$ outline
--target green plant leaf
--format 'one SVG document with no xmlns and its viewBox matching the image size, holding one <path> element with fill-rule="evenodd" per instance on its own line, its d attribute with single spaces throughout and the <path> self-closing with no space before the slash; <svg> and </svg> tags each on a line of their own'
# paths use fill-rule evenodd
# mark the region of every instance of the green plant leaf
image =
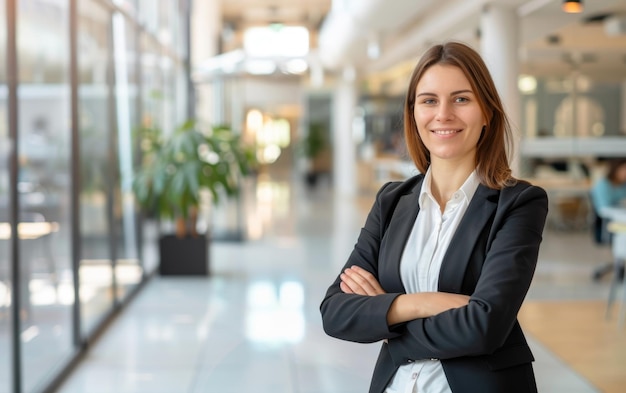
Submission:
<svg viewBox="0 0 626 393">
<path fill-rule="evenodd" d="M 228 196 L 236 195 L 238 188 L 238 179 L 250 173 L 255 163 L 254 148 L 242 145 L 240 138 L 228 126 L 200 127 L 196 121 L 187 120 L 168 133 L 154 126 L 137 129 L 135 134 L 142 151 L 141 164 L 137 169 L 133 181 L 133 189 L 137 202 L 142 209 L 164 218 L 187 217 L 191 208 L 198 208 L 201 190 L 206 188 L 210 192 L 214 203 L 219 203 L 223 191 Z"/>
</svg>

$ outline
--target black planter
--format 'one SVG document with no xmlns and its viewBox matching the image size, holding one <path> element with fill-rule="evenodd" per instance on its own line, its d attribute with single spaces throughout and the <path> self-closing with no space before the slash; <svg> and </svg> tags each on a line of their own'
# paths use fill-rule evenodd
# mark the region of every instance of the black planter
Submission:
<svg viewBox="0 0 626 393">
<path fill-rule="evenodd" d="M 159 273 L 162 275 L 197 275 L 206 276 L 209 274 L 208 263 L 208 240 L 206 236 L 191 237 L 179 238 L 174 235 L 163 235 L 159 241 L 159 248 L 160 258 Z"/>
<path fill-rule="evenodd" d="M 311 188 L 315 187 L 318 181 L 319 174 L 316 172 L 307 172 L 305 176 L 305 181 L 308 187 Z"/>
</svg>

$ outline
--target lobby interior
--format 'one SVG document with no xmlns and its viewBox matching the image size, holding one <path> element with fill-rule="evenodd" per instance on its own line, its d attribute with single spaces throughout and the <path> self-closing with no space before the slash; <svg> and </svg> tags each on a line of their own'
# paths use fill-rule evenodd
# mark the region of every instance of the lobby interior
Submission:
<svg viewBox="0 0 626 393">
<path fill-rule="evenodd" d="M 417 58 L 430 43 L 457 39 L 478 48 L 489 64 L 517 133 L 513 166 L 515 174 L 547 189 L 550 209 L 534 280 L 519 317 L 536 359 L 534 367 L 540 392 L 622 392 L 626 382 L 626 328 L 617 322 L 625 294 L 620 284 L 614 306 L 606 307 L 614 274 L 593 275 L 599 268 L 614 263 L 611 245 L 594 242 L 589 186 L 605 172 L 607 159 L 626 156 L 626 6 L 624 0 L 583 0 L 581 13 L 565 13 L 562 0 L 296 0 L 29 0 L 0 0 L 0 18 L 11 23 L 0 24 L 0 56 L 8 67 L 0 67 L 0 323 L 0 393 L 197 393 L 204 392 L 349 393 L 366 392 L 380 344 L 346 343 L 326 336 L 321 327 L 319 303 L 352 249 L 379 187 L 387 181 L 404 179 L 418 173 L 401 148 L 401 111 L 408 78 Z M 259 165 L 253 174 L 240 179 L 240 195 L 204 209 L 198 227 L 209 230 L 209 276 L 175 277 L 159 274 L 158 236 L 174 227 L 170 222 L 156 222 L 140 214 L 129 186 L 140 146 L 132 130 L 150 123 L 171 131 L 191 116 L 206 123 L 231 125 L 255 149 Z M 301 143 L 320 129 L 326 144 L 316 158 L 303 157 Z M 299 37 L 306 41 L 306 52 L 296 45 Z M 31 37 L 46 37 L 46 46 Z M 21 235 L 30 226 L 39 232 Z"/>
</svg>

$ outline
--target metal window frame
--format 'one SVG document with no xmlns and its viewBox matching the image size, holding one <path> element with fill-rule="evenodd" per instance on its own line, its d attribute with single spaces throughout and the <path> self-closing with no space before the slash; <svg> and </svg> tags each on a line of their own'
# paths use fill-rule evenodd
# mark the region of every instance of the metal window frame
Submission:
<svg viewBox="0 0 626 393">
<path fill-rule="evenodd" d="M 121 300 L 117 296 L 117 286 L 114 273 L 113 284 L 114 301 L 113 307 L 93 331 L 82 333 L 81 328 L 81 306 L 79 294 L 80 282 L 79 272 L 81 252 L 80 199 L 80 144 L 78 48 L 78 0 L 68 0 L 70 115 L 70 165 L 71 181 L 70 210 L 71 268 L 74 279 L 74 303 L 72 307 L 72 341 L 74 353 L 58 374 L 46 382 L 43 393 L 50 393 L 56 390 L 84 356 L 91 340 L 95 340 L 125 305 L 130 302 L 150 278 L 146 271 L 142 250 L 143 237 L 137 236 L 138 255 L 143 273 L 141 280 L 131 293 Z M 7 89 L 9 152 L 8 158 L 9 172 L 9 217 L 11 233 L 17 234 L 20 206 L 17 186 L 19 170 L 18 152 L 19 142 L 19 101 L 17 93 L 19 85 L 18 50 L 17 46 L 18 0 L 6 0 L 6 51 Z M 9 261 L 11 272 L 11 330 L 10 334 L 11 348 L 11 392 L 23 393 L 23 354 L 20 337 L 21 326 L 20 313 L 22 299 L 18 296 L 21 290 L 19 262 L 19 236 L 11 236 L 9 243 Z M 162 45 L 154 34 L 146 29 L 135 16 L 130 14 L 109 0 L 93 0 L 107 9 L 111 14 L 120 13 L 132 24 L 134 30 L 135 50 L 139 58 L 143 52 L 142 37 L 146 37 L 157 44 L 162 53 L 184 64 L 188 83 L 187 116 L 194 116 L 193 86 L 190 76 L 190 20 L 191 0 L 179 0 L 184 20 L 188 25 L 180 32 L 187 35 L 187 47 L 182 59 L 175 52 Z M 117 130 L 115 103 L 115 77 L 113 69 L 113 41 L 109 40 L 109 49 L 111 55 L 107 81 L 109 88 L 108 102 L 111 107 L 108 114 L 113 121 L 113 127 L 108 137 L 110 158 L 117 160 L 115 145 Z M 116 253 L 116 238 L 112 218 L 112 194 L 107 196 L 110 200 L 107 210 L 111 239 L 109 244 L 114 272 Z M 135 62 L 135 71 L 137 79 L 138 92 L 142 92 L 143 72 L 140 62 Z M 143 114 L 142 95 L 138 94 L 134 104 L 139 122 Z M 138 213 L 136 232 L 141 235 L 143 224 L 142 215 Z M 107 179 L 108 185 L 113 185 L 117 179 L 112 169 Z M 109 33 L 112 34 L 112 22 L 109 26 Z"/>
</svg>

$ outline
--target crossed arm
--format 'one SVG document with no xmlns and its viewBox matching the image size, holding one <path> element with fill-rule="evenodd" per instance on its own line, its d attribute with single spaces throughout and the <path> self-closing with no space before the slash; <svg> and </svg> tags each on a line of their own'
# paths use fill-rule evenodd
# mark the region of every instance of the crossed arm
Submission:
<svg viewBox="0 0 626 393">
<path fill-rule="evenodd" d="M 439 292 L 425 292 L 419 293 L 404 294 L 400 295 L 392 302 L 387 314 L 387 322 L 389 326 L 399 323 L 406 322 L 416 319 L 430 317 L 453 308 L 458 308 L 467 305 L 469 301 L 469 296 L 458 294 Z M 377 279 L 369 271 L 357 266 L 353 266 L 344 270 L 340 277 L 341 279 L 340 288 L 345 293 L 369 296 L 381 295 L 386 293 L 382 288 Z"/>
<path fill-rule="evenodd" d="M 380 223 L 387 220 L 385 214 L 389 209 L 384 195 L 379 198 L 360 234 L 354 249 L 340 275 L 329 288 L 320 306 L 324 331 L 329 335 L 347 341 L 366 343 L 388 340 L 388 350 L 397 363 L 410 359 L 438 358 L 443 359 L 492 353 L 503 345 L 516 325 L 517 314 L 530 284 L 536 264 L 541 236 L 547 212 L 547 195 L 539 187 L 527 187 L 521 182 L 519 189 L 503 190 L 499 207 L 490 225 L 497 232 L 488 243 L 488 252 L 472 254 L 468 263 L 479 264 L 479 275 L 472 287 L 471 298 L 458 294 L 439 292 L 406 294 L 397 279 L 395 267 L 390 265 L 389 247 L 381 253 Z M 458 288 L 446 280 L 444 288 Z M 378 266 L 378 259 L 381 255 L 386 259 Z M 388 279 L 383 290 L 381 277 Z M 399 256 L 393 253 L 394 262 Z"/>
</svg>

